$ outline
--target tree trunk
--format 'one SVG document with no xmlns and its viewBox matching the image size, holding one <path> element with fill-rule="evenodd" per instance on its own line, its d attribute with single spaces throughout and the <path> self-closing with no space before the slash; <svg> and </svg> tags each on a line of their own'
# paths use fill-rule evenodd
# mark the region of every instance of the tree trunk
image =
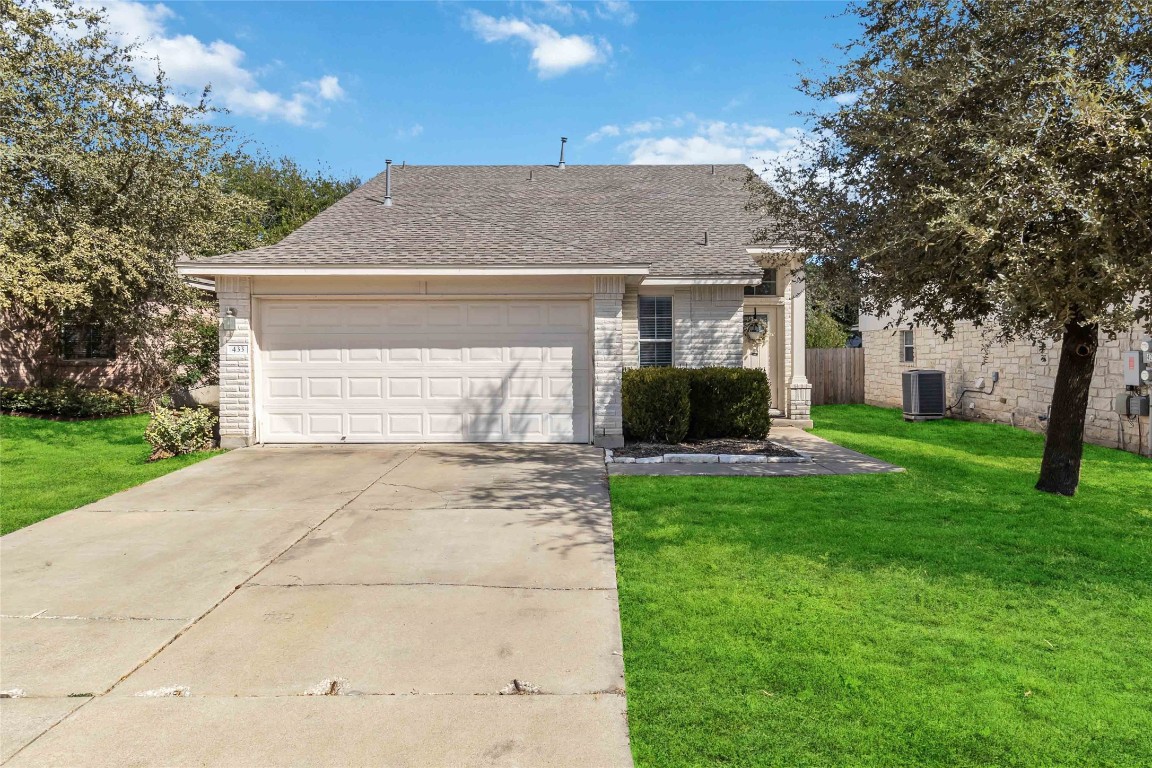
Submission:
<svg viewBox="0 0 1152 768">
<path fill-rule="evenodd" d="M 1047 434 L 1039 479 L 1036 485 L 1037 490 L 1069 496 L 1074 495 L 1078 485 L 1082 455 L 1084 427 L 1098 343 L 1098 325 L 1085 325 L 1069 322 L 1065 327 L 1047 427 Z"/>
</svg>

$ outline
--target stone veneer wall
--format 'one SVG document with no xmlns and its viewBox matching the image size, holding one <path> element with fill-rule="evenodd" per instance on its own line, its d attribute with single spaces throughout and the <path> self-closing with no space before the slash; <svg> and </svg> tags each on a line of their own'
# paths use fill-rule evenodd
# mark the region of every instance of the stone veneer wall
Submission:
<svg viewBox="0 0 1152 768">
<path fill-rule="evenodd" d="M 743 286 L 707 285 L 673 289 L 674 365 L 694 368 L 712 366 L 738 367 L 742 365 L 743 313 Z M 638 308 L 638 290 L 630 285 L 623 294 L 623 341 L 622 350 L 624 367 L 637 367 L 639 363 Z M 670 293 L 644 290 L 645 295 L 666 295 Z"/>
<path fill-rule="evenodd" d="M 236 329 L 230 332 L 220 331 L 221 352 L 219 376 L 220 418 L 219 428 L 221 448 L 237 448 L 249 445 L 253 438 L 252 377 L 252 356 L 254 352 L 251 327 L 251 285 L 249 277 L 217 276 L 216 281 L 220 317 L 224 318 L 229 308 L 234 309 L 236 320 Z M 248 344 L 249 354 L 244 358 L 226 355 L 227 344 Z"/>
<path fill-rule="evenodd" d="M 981 331 L 970 323 L 961 323 L 953 339 L 946 341 L 926 328 L 914 328 L 915 363 L 902 363 L 900 337 L 893 329 L 867 330 L 862 333 L 865 356 L 865 401 L 872 405 L 901 407 L 902 399 L 901 372 L 913 368 L 945 370 L 949 406 L 962 399 L 952 415 L 958 418 L 1002 422 L 1041 432 L 1044 424 L 1036 417 L 1046 416 L 1053 392 L 1059 351 L 1050 344 L 1045 352 L 1025 341 L 992 345 L 986 349 Z M 1144 335 L 1136 328 L 1110 342 L 1102 333 L 1086 420 L 1085 435 L 1086 442 L 1149 454 L 1149 418 L 1127 420 L 1113 412 L 1114 396 L 1123 392 L 1121 351 L 1133 349 Z M 977 377 L 985 378 L 985 393 L 992 388 L 991 375 L 997 370 L 1001 378 L 990 395 L 974 392 L 960 394 L 964 388 L 974 388 Z"/>
<path fill-rule="evenodd" d="M 593 440 L 596 445 L 609 448 L 623 445 L 621 386 L 624 363 L 623 343 L 624 338 L 623 313 L 624 279 L 620 277 L 596 277 L 594 289 L 594 339 L 593 347 L 594 367 Z"/>
</svg>

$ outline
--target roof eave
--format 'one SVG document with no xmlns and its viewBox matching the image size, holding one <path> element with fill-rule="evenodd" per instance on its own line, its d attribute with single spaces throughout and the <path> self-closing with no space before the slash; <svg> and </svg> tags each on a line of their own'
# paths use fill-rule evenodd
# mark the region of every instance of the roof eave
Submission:
<svg viewBox="0 0 1152 768">
<path fill-rule="evenodd" d="M 522 266 L 496 266 L 474 265 L 448 266 L 393 266 L 373 264 L 291 264 L 217 263 L 198 261 L 177 264 L 180 275 L 216 276 L 221 275 L 244 276 L 528 276 L 595 275 L 648 276 L 649 264 L 565 264 Z"/>
</svg>

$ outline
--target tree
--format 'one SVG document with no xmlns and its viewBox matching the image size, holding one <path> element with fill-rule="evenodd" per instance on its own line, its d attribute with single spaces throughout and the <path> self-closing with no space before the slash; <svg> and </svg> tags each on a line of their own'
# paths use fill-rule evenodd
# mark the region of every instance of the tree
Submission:
<svg viewBox="0 0 1152 768">
<path fill-rule="evenodd" d="M 1078 484 L 1085 416 L 1099 335 L 1127 329 L 1135 321 L 1152 328 L 1152 34 L 1146 0 L 866 0 L 851 7 L 862 23 L 862 34 L 844 48 L 846 62 L 826 77 L 803 79 L 800 89 L 826 106 L 810 113 L 811 137 L 798 159 L 772 171 L 774 190 L 759 189 L 753 203 L 766 217 L 761 240 L 796 245 L 809 252 L 829 282 L 859 280 L 863 310 L 928 325 L 948 338 L 963 319 L 983 326 L 997 339 L 1059 340 L 1059 360 L 1038 489 L 1072 496 Z"/>
<path fill-rule="evenodd" d="M 227 190 L 264 202 L 264 208 L 258 220 L 259 224 L 258 243 L 262 246 L 273 244 L 358 187 L 361 183 L 358 177 L 338 178 L 326 171 L 305 172 L 292 158 L 284 157 L 273 160 L 264 155 L 251 156 L 241 155 L 230 159 L 223 169 L 224 185 Z"/>
<path fill-rule="evenodd" d="M 844 347 L 848 339 L 848 335 L 844 328 L 836 318 L 827 311 L 808 309 L 806 320 L 806 348 L 814 349 L 823 348 L 837 348 Z"/>
<path fill-rule="evenodd" d="M 222 171 L 229 158 L 230 131 L 212 123 L 207 90 L 191 103 L 169 89 L 162 74 L 149 80 L 137 75 L 133 51 L 110 40 L 102 12 L 74 6 L 60 0 L 51 7 L 0 0 L 0 309 L 7 332 L 24 341 L 30 359 L 49 355 L 63 318 L 98 323 L 131 345 L 124 351 L 149 369 L 165 359 L 155 343 L 166 327 L 180 323 L 196 306 L 195 292 L 180 279 L 174 266 L 177 256 L 237 250 L 255 244 L 260 204 L 224 187 Z"/>
</svg>

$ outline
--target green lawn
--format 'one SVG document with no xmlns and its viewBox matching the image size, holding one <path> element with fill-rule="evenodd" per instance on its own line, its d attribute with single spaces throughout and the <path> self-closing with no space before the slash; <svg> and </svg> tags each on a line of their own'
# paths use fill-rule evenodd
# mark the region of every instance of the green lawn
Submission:
<svg viewBox="0 0 1152 768">
<path fill-rule="evenodd" d="M 1042 437 L 1012 427 L 949 421 L 906 425 L 897 411 L 858 406 L 815 408 L 816 434 L 908 468 L 903 474 L 796 478 L 612 478 L 612 486 L 631 736 L 637 765 L 830 766 L 1152 766 L 1152 461 L 1109 449 L 1087 446 L 1080 493 L 1070 500 L 1033 491 L 1042 449 Z"/>
<path fill-rule="evenodd" d="M 148 463 L 150 448 L 143 438 L 147 414 L 108 419 L 72 422 L 60 422 L 0 415 L 0 534 L 7 533 L 59 513 L 100 499 L 111 494 L 197 462 L 213 454 L 201 453 Z"/>
</svg>

